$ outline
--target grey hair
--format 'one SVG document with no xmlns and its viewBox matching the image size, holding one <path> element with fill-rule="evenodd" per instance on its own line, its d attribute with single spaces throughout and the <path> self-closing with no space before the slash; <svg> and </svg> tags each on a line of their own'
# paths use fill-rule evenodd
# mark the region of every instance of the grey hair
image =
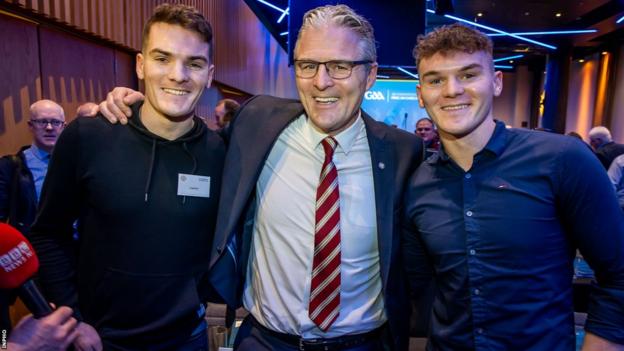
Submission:
<svg viewBox="0 0 624 351">
<path fill-rule="evenodd" d="M 598 126 L 591 129 L 588 134 L 590 138 L 599 138 L 607 142 L 611 142 L 612 140 L 612 136 L 610 132 L 606 127 L 602 126 Z"/>
<path fill-rule="evenodd" d="M 362 59 L 376 62 L 377 58 L 376 51 L 376 44 L 374 36 L 374 31 L 372 26 L 368 20 L 358 14 L 348 6 L 342 4 L 340 5 L 331 5 L 321 6 L 306 12 L 303 18 L 303 22 L 298 34 L 295 50 L 296 51 L 300 41 L 303 32 L 312 27 L 318 28 L 323 26 L 332 25 L 350 29 L 360 36 L 360 43 L 361 53 L 364 57 Z"/>
</svg>

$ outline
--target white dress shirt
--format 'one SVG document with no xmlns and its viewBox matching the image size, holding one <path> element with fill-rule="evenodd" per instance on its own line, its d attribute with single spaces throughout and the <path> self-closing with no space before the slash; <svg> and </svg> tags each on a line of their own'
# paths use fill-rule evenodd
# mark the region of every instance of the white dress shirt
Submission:
<svg viewBox="0 0 624 351">
<path fill-rule="evenodd" d="M 330 337 L 367 332 L 380 326 L 386 321 L 380 272 L 374 185 L 370 151 L 363 120 L 359 116 L 353 125 L 334 137 L 339 142 L 333 158 L 337 169 L 340 199 L 341 261 L 341 288 L 340 315 L 325 334 L 309 319 L 308 312 L 314 245 L 316 192 L 325 153 L 320 143 L 327 136 L 314 129 L 306 115 L 301 115 L 281 133 L 270 152 L 262 170 L 256 186 L 257 208 L 243 298 L 244 307 L 264 326 L 275 331 L 297 335 L 307 338 Z"/>
</svg>

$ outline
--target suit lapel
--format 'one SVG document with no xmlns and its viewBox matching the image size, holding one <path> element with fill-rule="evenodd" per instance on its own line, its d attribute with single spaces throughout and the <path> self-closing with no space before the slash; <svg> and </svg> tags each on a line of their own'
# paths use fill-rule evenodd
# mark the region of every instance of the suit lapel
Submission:
<svg viewBox="0 0 624 351">
<path fill-rule="evenodd" d="M 393 234 L 393 224 L 394 206 L 393 201 L 395 189 L 393 187 L 396 169 L 394 154 L 392 149 L 392 145 L 385 140 L 386 130 L 380 126 L 370 117 L 364 113 L 362 115 L 364 120 L 370 149 L 374 183 L 375 194 L 377 229 L 380 264 L 380 271 L 384 289 L 386 286 L 392 250 Z"/>
<path fill-rule="evenodd" d="M 262 115 L 254 116 L 245 116 L 242 125 L 237 128 L 229 146 L 232 153 L 229 158 L 235 168 L 241 171 L 237 174 L 232 174 L 232 178 L 224 177 L 225 181 L 238 181 L 233 195 L 232 204 L 227 227 L 231 231 L 236 225 L 250 197 L 266 159 L 273 145 L 286 126 L 303 112 L 301 104 L 291 104 L 287 106 L 281 105 L 265 106 L 260 111 Z M 259 109 L 255 109 L 249 113 L 254 113 Z"/>
</svg>

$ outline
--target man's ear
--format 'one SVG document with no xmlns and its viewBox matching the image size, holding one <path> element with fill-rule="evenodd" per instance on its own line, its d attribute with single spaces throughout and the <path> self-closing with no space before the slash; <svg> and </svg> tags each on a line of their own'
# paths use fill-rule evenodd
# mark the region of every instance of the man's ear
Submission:
<svg viewBox="0 0 624 351">
<path fill-rule="evenodd" d="M 136 69 L 137 77 L 141 80 L 145 79 L 144 78 L 144 57 L 142 53 L 138 53 L 136 57 Z"/>
</svg>

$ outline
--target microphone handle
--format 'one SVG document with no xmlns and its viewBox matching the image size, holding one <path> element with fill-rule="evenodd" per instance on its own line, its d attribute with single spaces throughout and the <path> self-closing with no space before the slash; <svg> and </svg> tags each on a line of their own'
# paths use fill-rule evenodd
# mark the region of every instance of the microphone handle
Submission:
<svg viewBox="0 0 624 351">
<path fill-rule="evenodd" d="M 28 279 L 23 285 L 18 288 L 18 293 L 20 297 L 29 311 L 33 314 L 34 318 L 38 319 L 46 316 L 53 312 L 51 307 L 42 294 L 32 279 Z"/>
</svg>

